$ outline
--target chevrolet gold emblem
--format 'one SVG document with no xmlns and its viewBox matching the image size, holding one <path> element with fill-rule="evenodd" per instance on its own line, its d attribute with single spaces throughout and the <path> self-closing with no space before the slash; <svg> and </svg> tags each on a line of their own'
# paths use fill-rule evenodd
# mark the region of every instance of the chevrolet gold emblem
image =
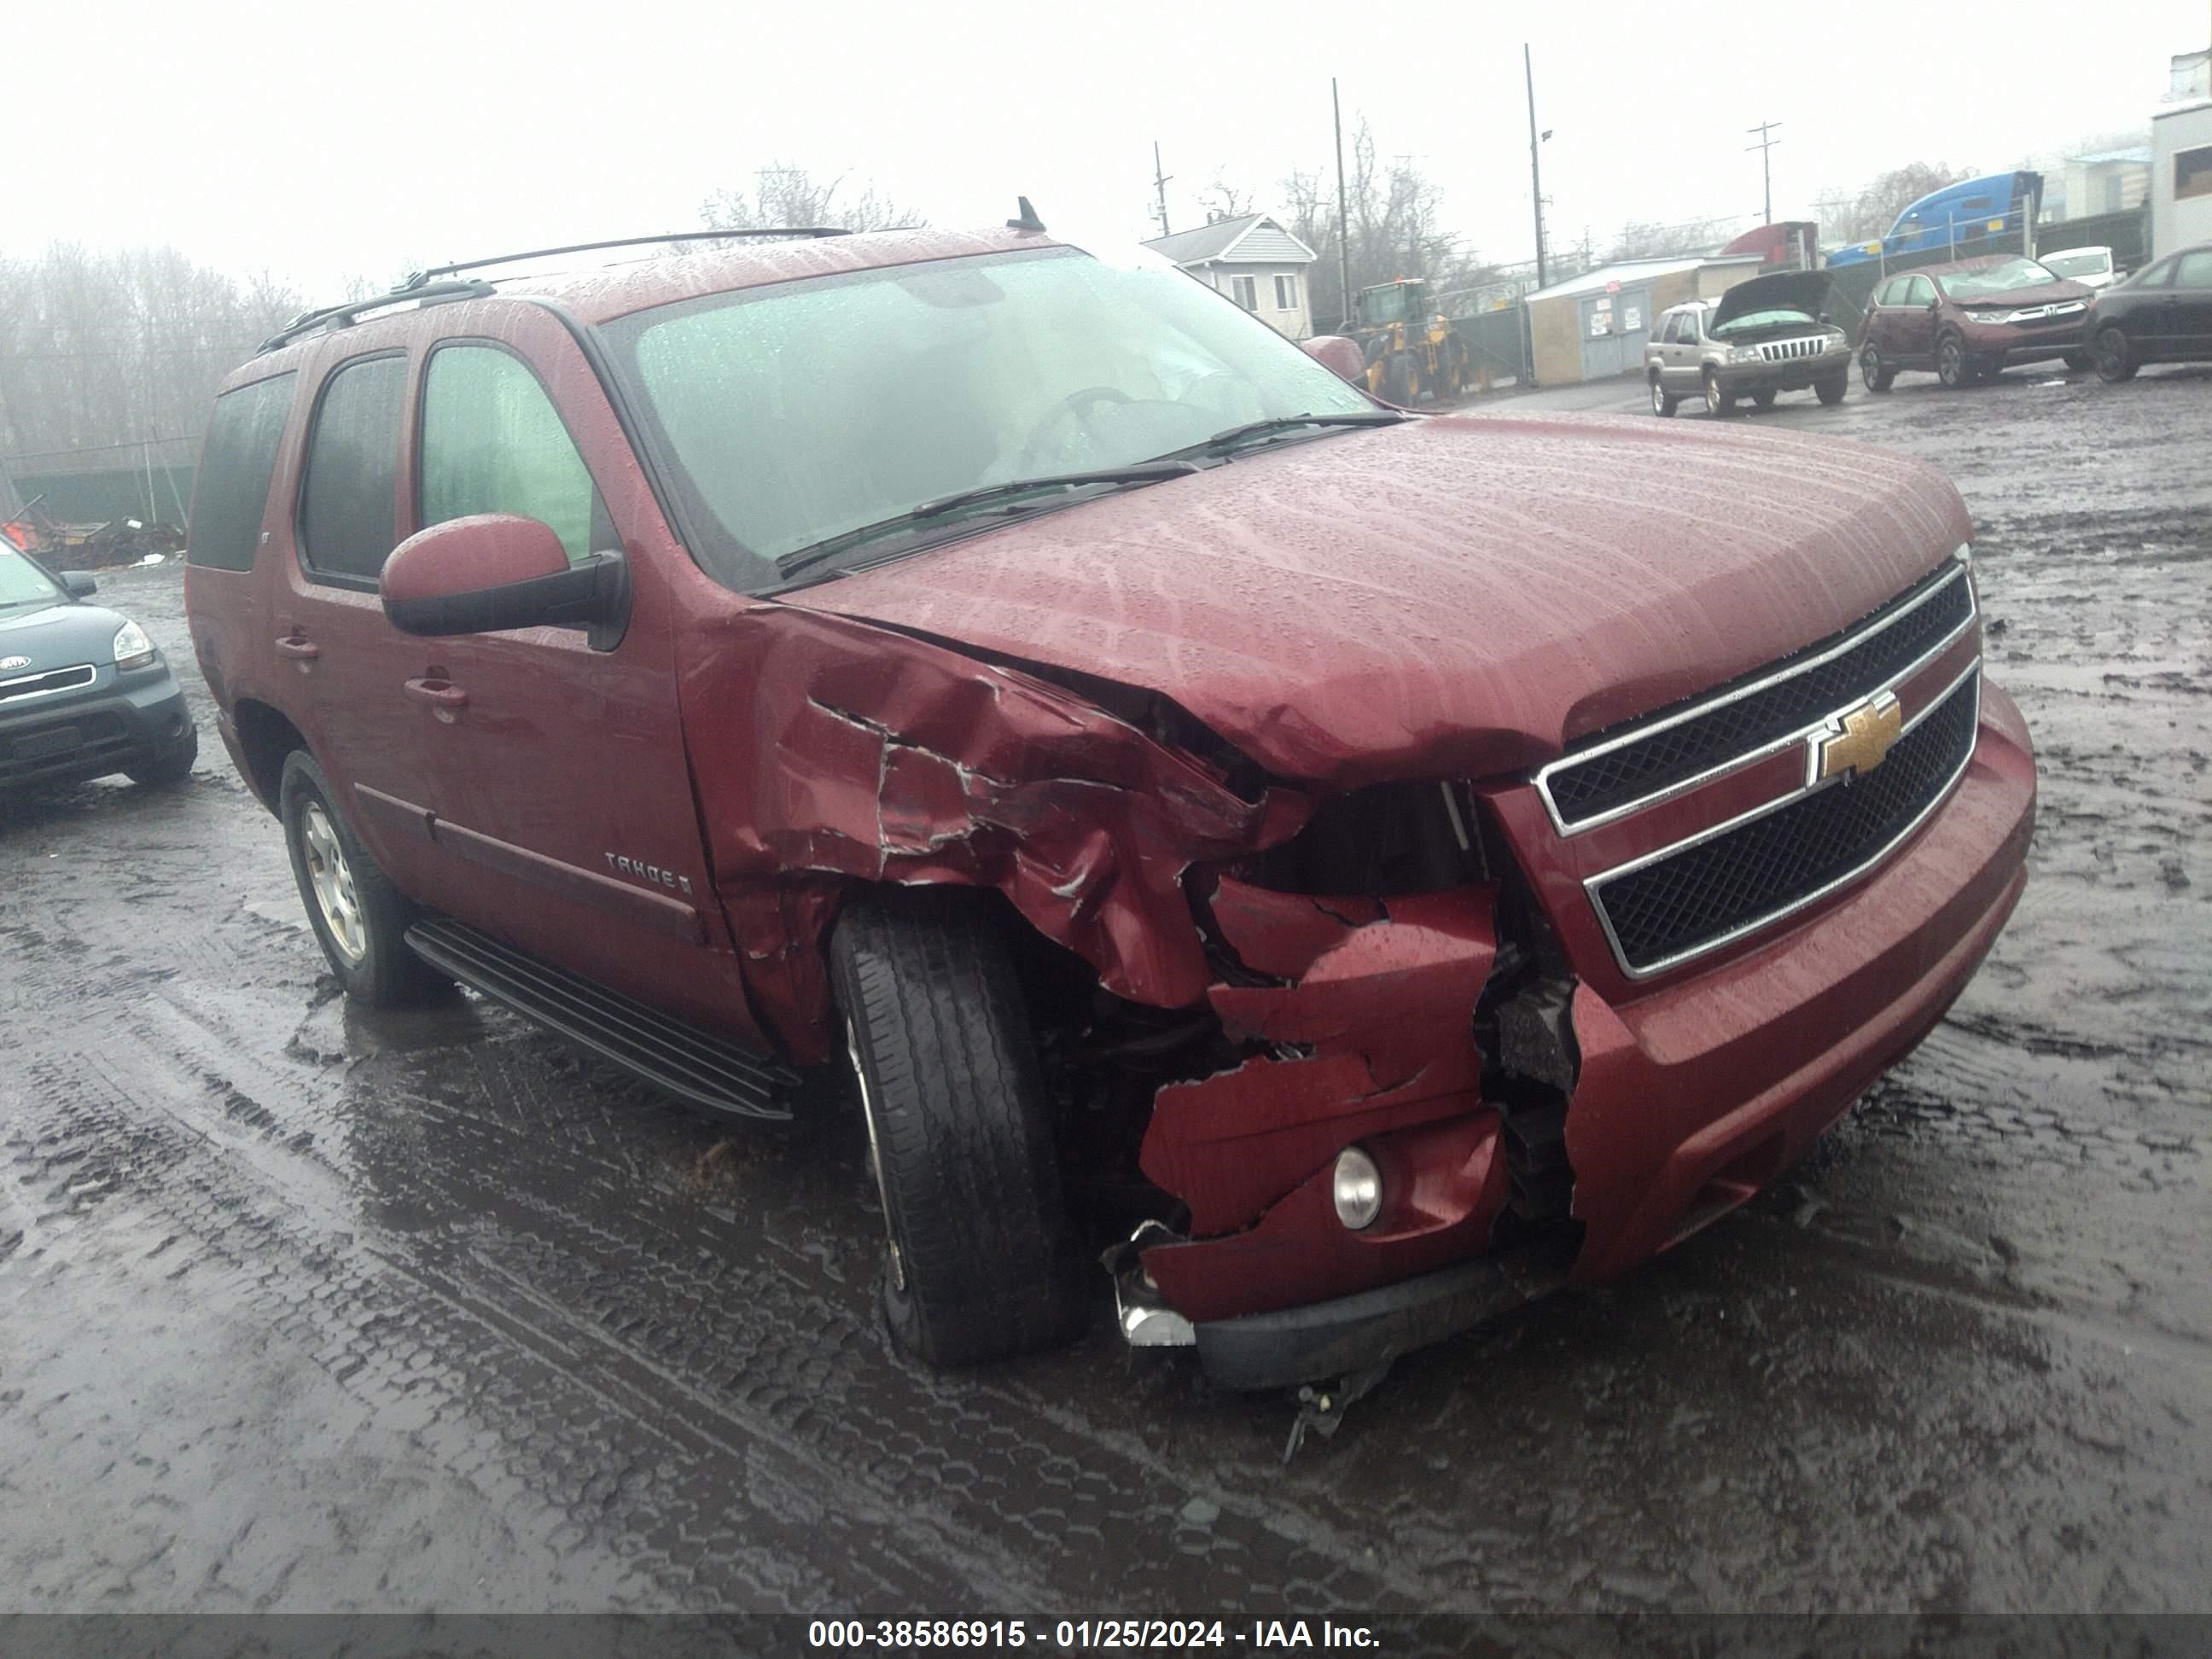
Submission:
<svg viewBox="0 0 2212 1659">
<path fill-rule="evenodd" d="M 1884 690 L 1866 703 L 1843 714 L 1833 723 L 1842 729 L 1817 734 L 1813 738 L 1816 757 L 1815 781 L 1825 781 L 1848 771 L 1862 775 L 1879 767 L 1902 732 L 1901 707 L 1895 695 Z"/>
</svg>

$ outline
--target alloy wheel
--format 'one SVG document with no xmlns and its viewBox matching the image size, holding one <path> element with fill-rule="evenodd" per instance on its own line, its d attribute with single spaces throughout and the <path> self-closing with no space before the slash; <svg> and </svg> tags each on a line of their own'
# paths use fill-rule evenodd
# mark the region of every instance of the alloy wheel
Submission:
<svg viewBox="0 0 2212 1659">
<path fill-rule="evenodd" d="M 2124 334 L 2117 326 L 2107 326 L 2098 332 L 2094 343 L 2094 362 L 2100 377 L 2109 380 L 2117 380 L 2125 378 L 2129 364 L 2129 348 Z"/>
<path fill-rule="evenodd" d="M 316 902 L 326 928 L 336 946 L 349 963 L 361 963 L 368 951 L 366 930 L 350 868 L 333 823 L 320 802 L 309 801 L 300 818 L 300 834 Z"/>
</svg>

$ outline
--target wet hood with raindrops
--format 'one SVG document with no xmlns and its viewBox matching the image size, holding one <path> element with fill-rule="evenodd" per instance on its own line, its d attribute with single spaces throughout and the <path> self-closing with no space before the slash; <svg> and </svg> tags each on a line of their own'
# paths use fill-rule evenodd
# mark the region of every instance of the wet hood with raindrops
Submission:
<svg viewBox="0 0 2212 1659">
<path fill-rule="evenodd" d="M 1284 445 L 1199 475 L 1062 511 L 782 597 L 783 604 L 896 628 L 996 659 L 1043 664 L 1164 695 L 1279 777 L 1344 787 L 1393 778 L 1492 775 L 1540 763 L 1577 738 L 1726 680 L 1839 630 L 1876 608 L 1970 539 L 1970 518 L 1955 489 L 1933 467 L 1868 447 L 1784 434 L 1680 428 L 1614 417 L 1454 416 Z"/>
</svg>

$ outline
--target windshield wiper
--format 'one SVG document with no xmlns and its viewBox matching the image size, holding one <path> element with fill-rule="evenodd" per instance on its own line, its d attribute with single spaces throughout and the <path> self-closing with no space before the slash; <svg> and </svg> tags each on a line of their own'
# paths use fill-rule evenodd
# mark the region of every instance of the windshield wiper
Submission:
<svg viewBox="0 0 2212 1659">
<path fill-rule="evenodd" d="M 1053 489 L 1069 489 L 1098 483 L 1131 485 L 1159 482 L 1191 474 L 1199 469 L 1188 461 L 1164 459 L 1127 466 L 1048 475 L 976 487 L 933 500 L 909 510 L 781 556 L 775 564 L 778 576 L 787 578 L 825 562 L 861 544 L 923 525 L 966 507 Z"/>
<path fill-rule="evenodd" d="M 1388 410 L 1326 414 L 1310 413 L 1267 418 L 1230 428 L 1179 453 L 1197 453 L 1217 454 L 1248 438 L 1302 428 L 1333 426 L 1361 427 L 1401 423 L 1413 416 Z"/>
</svg>

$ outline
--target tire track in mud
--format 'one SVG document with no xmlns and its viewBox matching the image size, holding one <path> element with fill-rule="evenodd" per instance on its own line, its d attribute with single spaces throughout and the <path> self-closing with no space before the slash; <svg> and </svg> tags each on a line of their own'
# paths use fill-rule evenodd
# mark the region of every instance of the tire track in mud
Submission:
<svg viewBox="0 0 2212 1659">
<path fill-rule="evenodd" d="M 496 1011 L 465 1000 L 416 1016 L 362 1018 L 330 994 L 272 825 L 210 743 L 190 787 L 172 797 L 100 786 L 25 816 L 0 806 L 0 1009 L 15 1043 L 0 1103 L 0 1498 L 78 1484 L 155 1516 L 182 1478 L 133 1473 L 135 1455 L 183 1463 L 121 1404 L 122 1382 L 64 1364 L 76 1320 L 125 1357 L 175 1352 L 167 1309 L 226 1334 L 206 1395 L 202 1493 L 242 1494 L 227 1525 L 183 1516 L 118 1527 L 111 1606 L 416 1605 L 410 1586 L 445 1585 L 447 1605 L 941 1609 L 950 1595 L 1092 1612 L 1800 1606 L 1809 1574 L 1839 1606 L 2185 1605 L 2212 1565 L 2188 1517 L 2212 1501 L 2203 1446 L 2203 1204 L 2206 903 L 2202 573 L 2212 487 L 2179 476 L 2172 433 L 2140 444 L 2154 475 L 2118 514 L 2081 504 L 2083 403 L 2019 421 L 2013 453 L 2051 457 L 2052 479 L 2023 480 L 1969 403 L 1899 397 L 1891 431 L 1958 468 L 1979 521 L 1994 678 L 2020 696 L 2047 759 L 2033 883 L 1997 951 L 1947 1024 L 1773 1194 L 1615 1289 L 1576 1293 L 1401 1366 L 1337 1437 L 1283 1467 L 1284 1405 L 1212 1395 L 1185 1360 L 1124 1355 L 1106 1330 L 1073 1352 L 975 1376 L 933 1376 L 890 1356 L 872 1304 L 879 1249 L 855 1121 L 719 1132 Z M 361 1577 L 301 1558 L 254 1515 L 295 1478 L 382 1552 Z M 184 667 L 175 591 L 129 572 L 113 584 Z M 0 1519 L 0 1572 L 44 1585 L 67 1573 Z M 362 1509 L 372 1492 L 441 1517 L 414 1543 Z M 443 1577 L 447 1555 L 492 1564 L 485 1589 Z M 2129 1516 L 2125 1560 L 2065 1540 L 2106 1536 Z M 217 1408 L 269 1427 L 265 1448 L 211 1419 Z M 2212 410 L 2212 383 L 2158 405 Z M 109 1413 L 97 1455 L 80 1411 Z"/>
<path fill-rule="evenodd" d="M 74 1215 L 121 1199 L 160 1217 L 189 1241 L 184 1266 L 220 1300 L 256 1313 L 368 1403 L 426 1393 L 431 1419 L 470 1419 L 461 1441 L 528 1451 L 526 1420 L 456 1380 L 472 1373 L 532 1374 L 533 1390 L 592 1397 L 603 1424 L 595 1455 L 635 1437 L 629 1462 L 739 1464 L 809 1523 L 795 1530 L 747 1507 L 734 1530 L 745 1542 L 706 1601 L 811 1607 L 855 1594 L 922 1606 L 931 1588 L 961 1582 L 1008 1605 L 1047 1600 L 1033 1565 L 1186 1511 L 1194 1494 L 1158 1476 L 1104 1474 L 1097 1445 L 1056 1425 L 1012 1426 L 1003 1396 L 927 1379 L 904 1401 L 871 1401 L 860 1382 L 884 1364 L 865 1274 L 849 1284 L 842 1317 L 824 1322 L 822 1286 L 763 1255 L 760 1240 L 651 1227 L 653 1196 L 600 1158 L 605 1142 L 635 1139 L 624 1106 L 696 1147 L 698 1128 L 625 1084 L 599 1089 L 536 1036 L 493 1033 L 465 1050 L 476 1091 L 404 1075 L 333 1081 L 321 1066 L 285 1064 L 288 1049 L 320 1055 L 322 1036 L 274 1042 L 298 989 L 265 983 L 246 1005 L 167 987 L 76 1030 L 98 1056 L 88 1072 L 66 1054 L 34 1058 L 25 1072 L 27 1105 L 66 1103 L 66 1119 L 37 1138 L 8 1137 L 20 1180 L 34 1187 L 66 1179 Z M 1206 1528 L 1225 1560 L 1282 1563 L 1255 1590 L 1242 1575 L 1212 1587 L 1224 1606 L 1324 1586 L 1346 1571 L 1340 1561 L 1281 1545 L 1231 1515 Z M 648 1562 L 733 1529 L 702 1503 L 632 1477 L 623 1516 L 655 1520 L 620 1553 Z M 111 1006 L 117 988 L 80 953 L 55 982 L 58 1003 Z M 426 1238 L 380 1231 L 360 1213 L 362 1189 L 392 1212 L 440 1218 Z M 520 1143 L 532 1151 L 528 1187 L 492 1180 Z M 522 1463 L 508 1473 L 546 1505 L 562 1486 Z M 660 1568 L 663 1589 L 698 1593 L 697 1565 Z M 1102 1597 L 1143 1582 L 1137 1561 L 1098 1581 Z M 817 1199 L 844 1206 L 863 1182 L 846 1157 L 838 1190 Z M 402 1334 L 410 1351 L 398 1364 L 362 1329 Z M 1355 1572 L 1349 1603 L 1373 1605 L 1382 1586 Z M 1033 1486 L 1060 1499 L 1026 1516 L 1016 1494 Z M 382 1133 L 406 1146 L 380 1150 L 372 1172 L 362 1140 Z M 530 1415 L 576 1416 L 574 1401 L 555 1396 Z M 672 1263 L 714 1249 L 708 1270 Z M 304 939 L 280 938 L 284 955 L 304 956 Z"/>
</svg>

